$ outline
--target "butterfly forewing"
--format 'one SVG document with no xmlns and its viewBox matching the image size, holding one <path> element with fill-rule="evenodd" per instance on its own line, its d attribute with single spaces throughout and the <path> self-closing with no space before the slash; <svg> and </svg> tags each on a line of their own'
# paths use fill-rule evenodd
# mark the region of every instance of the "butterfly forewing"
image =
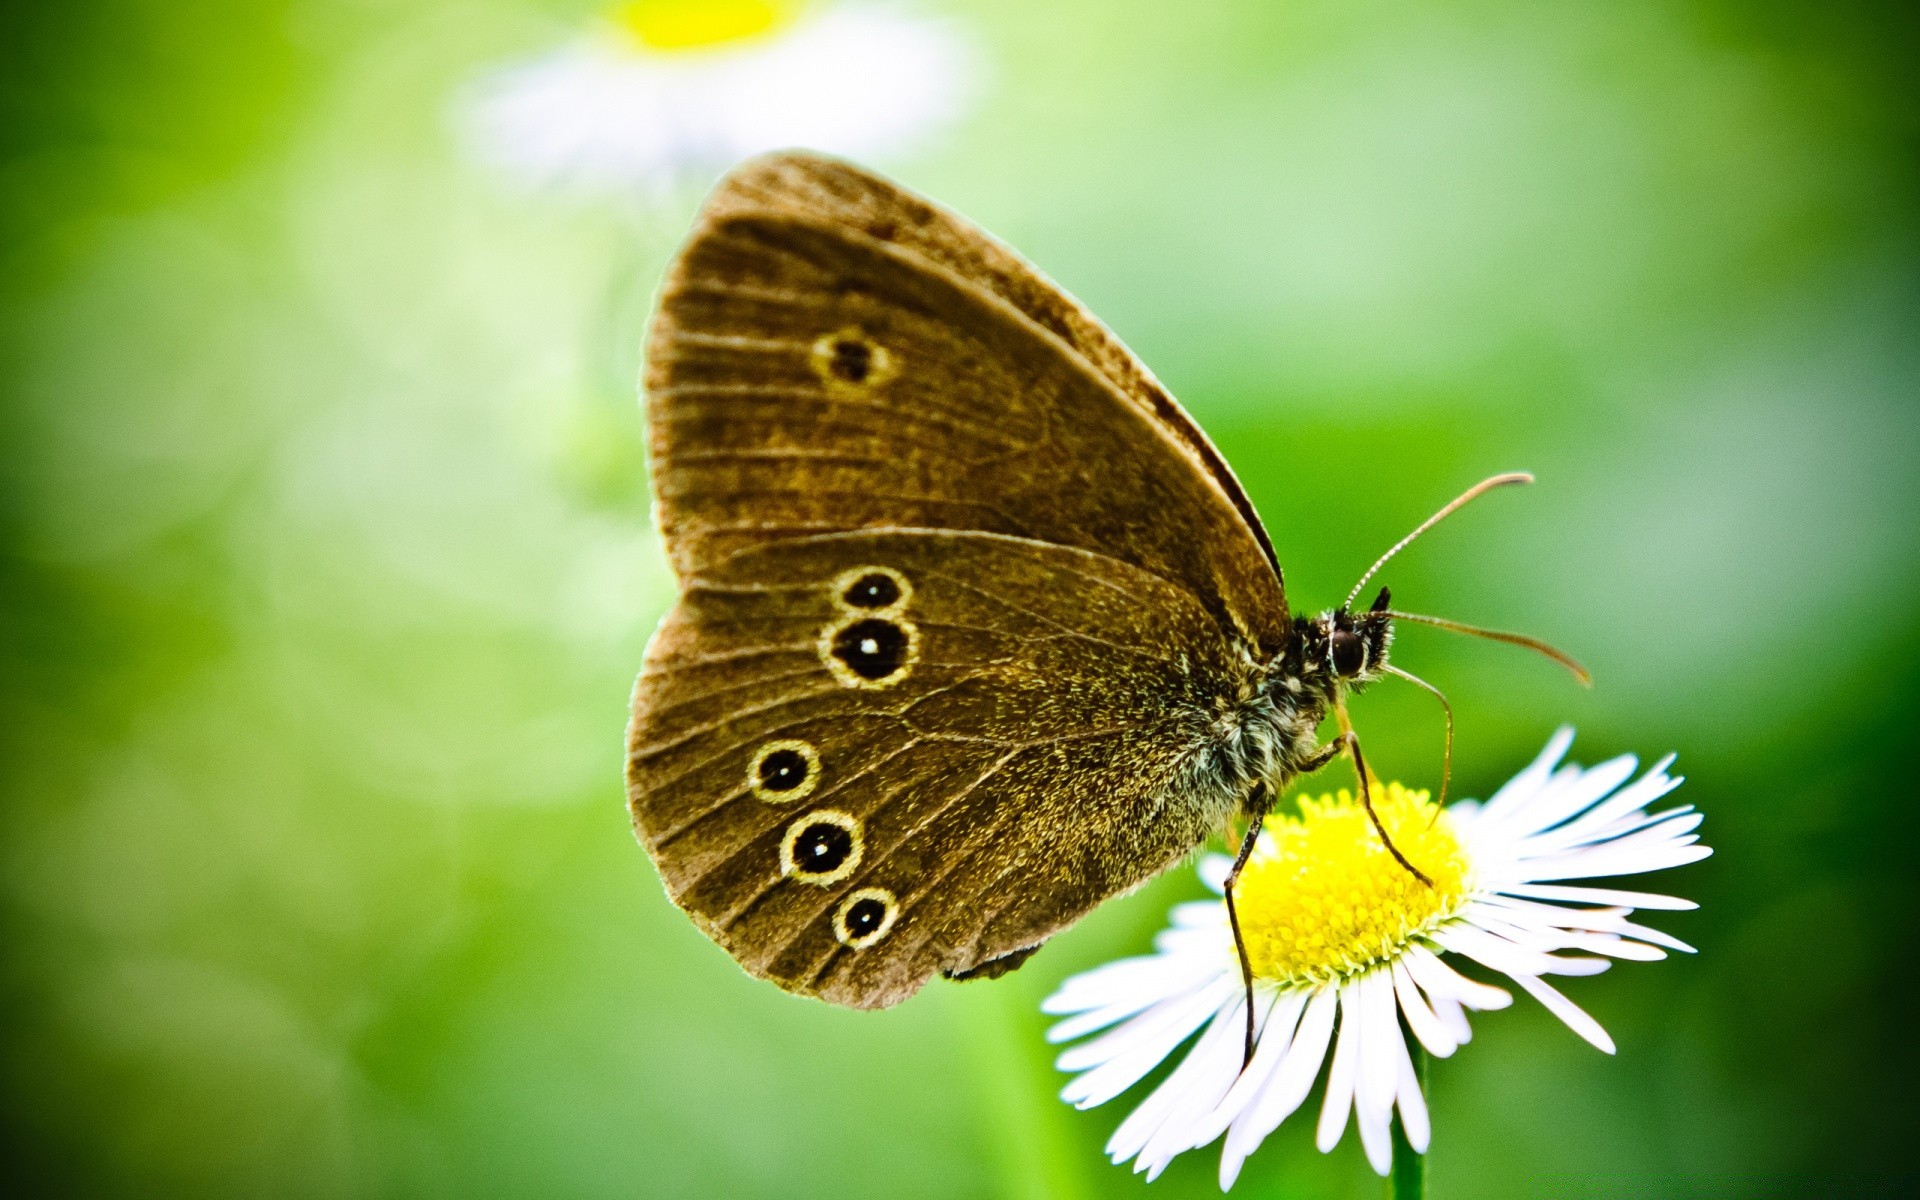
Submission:
<svg viewBox="0 0 1920 1200">
<path fill-rule="evenodd" d="M 1271 653 L 1287 622 L 1279 577 L 1238 485 L 1203 436 L 1122 347 L 1075 303 L 985 235 L 856 167 L 785 154 L 748 163 L 720 185 L 667 278 L 649 339 L 647 381 L 652 467 L 661 523 L 677 568 L 694 570 L 741 546 L 772 538 L 877 526 L 975 529 L 1076 546 L 1123 560 L 1185 587 L 1224 625 Z"/>
</svg>

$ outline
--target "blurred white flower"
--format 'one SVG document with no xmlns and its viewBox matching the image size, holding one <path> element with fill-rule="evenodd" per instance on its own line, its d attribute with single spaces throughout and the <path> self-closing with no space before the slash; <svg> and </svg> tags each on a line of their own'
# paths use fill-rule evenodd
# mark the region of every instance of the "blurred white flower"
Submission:
<svg viewBox="0 0 1920 1200">
<path fill-rule="evenodd" d="M 698 182 L 743 157 L 775 148 L 803 147 L 865 159 L 899 153 L 959 116 L 974 87 L 976 61 L 970 47 L 949 24 L 894 7 L 855 2 L 805 8 L 795 0 L 637 0 L 611 10 L 595 29 L 563 47 L 495 69 L 476 82 L 462 105 L 462 122 L 476 155 L 537 186 L 625 196 L 645 196 L 684 181 Z"/>
<path fill-rule="evenodd" d="M 1510 993 L 1458 974 L 1440 955 L 1456 954 L 1510 978 L 1594 1046 L 1612 1054 L 1614 1044 L 1598 1023 L 1542 979 L 1547 975 L 1588 975 L 1607 969 L 1610 959 L 1656 960 L 1685 943 L 1627 920 L 1634 909 L 1689 909 L 1692 902 L 1665 896 L 1551 882 L 1656 871 L 1707 857 L 1694 832 L 1702 817 L 1687 806 L 1650 814 L 1646 808 L 1681 782 L 1665 774 L 1671 755 L 1625 788 L 1637 761 L 1627 755 L 1592 768 L 1556 767 L 1572 741 L 1563 728 L 1535 761 L 1484 804 L 1464 800 L 1442 812 L 1426 796 L 1392 784 L 1375 787 L 1375 808 L 1398 848 L 1434 882 L 1429 888 L 1395 863 L 1359 804 L 1349 795 L 1299 799 L 1299 814 L 1269 815 L 1261 842 L 1235 888 L 1241 926 L 1253 969 L 1257 1046 L 1250 1064 L 1244 1062 L 1245 994 L 1224 902 L 1213 900 L 1177 905 L 1153 955 L 1119 961 L 1068 979 L 1043 1005 L 1044 1012 L 1069 1015 L 1047 1035 L 1057 1043 L 1118 1026 L 1060 1054 L 1058 1068 L 1078 1074 L 1061 1096 L 1082 1109 L 1109 1101 L 1146 1075 L 1204 1026 L 1190 1053 L 1114 1132 L 1106 1151 L 1154 1179 L 1178 1153 L 1226 1136 L 1218 1177 L 1224 1191 L 1261 1140 L 1304 1103 L 1333 1047 L 1316 1143 L 1325 1152 L 1339 1142 L 1352 1111 L 1369 1161 L 1383 1176 L 1391 1170 L 1391 1120 L 1397 1107 L 1409 1145 L 1424 1154 L 1431 1126 L 1401 1024 L 1433 1055 L 1445 1058 L 1471 1037 L 1465 1011 L 1506 1007 Z M 1199 868 L 1209 886 L 1220 892 L 1229 863 L 1211 855 Z"/>
</svg>

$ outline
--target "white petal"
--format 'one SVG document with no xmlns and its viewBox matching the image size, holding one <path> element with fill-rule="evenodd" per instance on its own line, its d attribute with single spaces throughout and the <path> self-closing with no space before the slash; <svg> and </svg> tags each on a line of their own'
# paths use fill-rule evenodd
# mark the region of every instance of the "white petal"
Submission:
<svg viewBox="0 0 1920 1200">
<path fill-rule="evenodd" d="M 1384 1177 L 1390 1173 L 1392 1160 L 1391 1125 L 1391 1105 L 1383 1117 L 1356 1108 L 1355 1122 L 1365 1155 L 1375 1172 Z"/>
<path fill-rule="evenodd" d="M 1284 1060 L 1309 997 L 1308 992 L 1296 990 L 1280 994 L 1258 1034 L 1254 1057 L 1211 1111 L 1192 1123 L 1188 1129 L 1188 1148 L 1198 1148 L 1221 1136 L 1257 1098 L 1268 1080 Z"/>
<path fill-rule="evenodd" d="M 895 149 L 956 116 L 969 89 L 974 66 L 966 44 L 932 22 L 862 6 L 841 6 L 803 20 L 775 38 L 693 54 L 657 55 L 603 36 L 492 73 L 475 85 L 466 116 L 476 152 L 541 183 L 622 190 L 664 181 L 673 171 L 718 166 L 763 149 L 800 144 L 862 157 Z"/>
<path fill-rule="evenodd" d="M 1410 1055 L 1406 1051 L 1405 1045 L 1401 1042 L 1396 1098 L 1408 1144 L 1415 1152 L 1424 1155 L 1429 1150 L 1431 1130 L 1429 1114 Z"/>
<path fill-rule="evenodd" d="M 1358 1068 L 1359 1044 L 1363 1035 L 1362 1023 L 1358 1018 L 1357 991 L 1349 985 L 1338 988 L 1340 1007 L 1338 1034 L 1321 1113 L 1316 1130 L 1316 1146 L 1323 1153 L 1331 1150 L 1342 1137 L 1352 1104 Z"/>
<path fill-rule="evenodd" d="M 1478 1010 L 1493 1010 L 1508 1007 L 1512 1002 L 1512 997 L 1502 989 L 1472 980 L 1460 974 L 1425 947 L 1417 944 L 1409 947 L 1403 958 L 1415 980 L 1436 1002 L 1443 997 Z M 1436 1003 L 1436 1016 L 1440 1014 Z"/>
<path fill-rule="evenodd" d="M 1217 1096 L 1201 1101 L 1196 1098 L 1196 1087 L 1205 1090 L 1206 1081 L 1223 1070 L 1228 1080 L 1238 1068 L 1240 1035 L 1245 1017 L 1244 999 L 1237 996 L 1233 1003 L 1218 1010 L 1209 1025 L 1176 1069 L 1122 1122 L 1106 1144 L 1106 1152 L 1116 1163 L 1137 1156 L 1148 1158 L 1144 1151 L 1167 1121 L 1190 1103 L 1213 1103 Z"/>
<path fill-rule="evenodd" d="M 1621 960 L 1650 962 L 1663 960 L 1668 956 L 1664 949 L 1608 934 L 1573 933 L 1569 935 L 1570 943 L 1568 948 L 1583 950 Z M 1556 969 L 1553 974 L 1585 974 L 1589 971 Z M 1590 973 L 1601 973 L 1596 969 Z"/>
<path fill-rule="evenodd" d="M 1048 1042 L 1059 1043 L 1080 1038 L 1179 995 L 1202 989 L 1222 975 L 1217 963 L 1209 967 L 1196 960 L 1179 960 L 1166 955 L 1114 963 L 1111 967 L 1129 966 L 1136 963 L 1147 969 L 1109 977 L 1094 984 L 1067 990 L 1085 976 L 1072 978 L 1043 1003 L 1043 1013 L 1079 1013 L 1051 1026 L 1046 1035 Z"/>
<path fill-rule="evenodd" d="M 1622 834 L 1596 837 L 1586 841 L 1566 843 L 1576 848 L 1608 846 L 1615 847 L 1630 839 L 1652 839 L 1655 834 L 1665 838 L 1675 838 L 1694 831 L 1704 822 L 1704 815 L 1688 805 L 1653 814 L 1625 823 Z"/>
<path fill-rule="evenodd" d="M 1313 992 L 1288 1050 L 1271 1077 L 1230 1126 L 1222 1155 L 1221 1174 L 1222 1188 L 1230 1187 L 1245 1159 L 1281 1122 L 1299 1108 L 1309 1094 L 1325 1060 L 1335 1022 L 1339 991 L 1331 986 Z"/>
<path fill-rule="evenodd" d="M 1460 914 L 1461 921 L 1469 926 L 1503 939 L 1524 949 L 1547 953 L 1566 948 L 1571 932 L 1546 914 L 1534 913 L 1484 900 L 1474 900 L 1464 907 Z"/>
<path fill-rule="evenodd" d="M 1232 946 L 1230 929 L 1223 918 L 1217 927 L 1201 928 L 1173 925 L 1163 930 L 1155 936 L 1153 943 L 1155 951 L 1162 956 L 1174 955 L 1200 957 L 1210 964 L 1219 962 L 1221 949 L 1231 950 Z"/>
<path fill-rule="evenodd" d="M 1666 776 L 1664 772 L 1675 757 L 1669 754 L 1640 778 L 1571 821 L 1557 833 L 1574 838 L 1592 836 L 1613 822 L 1625 818 L 1639 810 L 1645 809 L 1678 786 L 1684 779 Z"/>
<path fill-rule="evenodd" d="M 1231 869 L 1232 859 L 1227 855 L 1216 853 L 1209 853 L 1202 857 L 1196 867 L 1197 872 L 1204 885 L 1217 894 L 1224 894 L 1225 880 Z"/>
<path fill-rule="evenodd" d="M 1449 1057 L 1458 1047 L 1458 1043 L 1423 998 L 1403 962 L 1395 961 L 1391 969 L 1396 996 L 1409 1027 L 1424 1047 L 1437 1058 Z"/>
<path fill-rule="evenodd" d="M 1350 985 L 1357 994 L 1356 1008 L 1361 1026 L 1355 1087 L 1355 1120 L 1365 1152 L 1375 1171 L 1385 1176 L 1391 1169 L 1391 1117 L 1398 1084 L 1398 1056 L 1406 1053 L 1393 1003 L 1391 976 L 1376 969 Z"/>
<path fill-rule="evenodd" d="M 1582 977 L 1603 974 L 1611 968 L 1611 961 L 1601 957 L 1575 957 L 1553 956 L 1550 961 L 1554 965 L 1543 974 L 1572 977 Z"/>
<path fill-rule="evenodd" d="M 1631 754 L 1620 756 L 1571 776 L 1556 776 L 1551 786 L 1522 808 L 1516 808 L 1505 827 L 1532 835 L 1547 830 L 1592 807 L 1631 777 L 1637 767 L 1637 759 Z"/>
<path fill-rule="evenodd" d="M 1393 997 L 1391 973 L 1376 968 L 1350 985 L 1356 990 L 1359 1019 L 1366 1026 L 1356 1080 L 1356 1106 L 1363 1113 L 1384 1119 L 1392 1106 L 1396 1085 L 1396 1067 L 1392 1044 L 1402 1039 Z"/>
<path fill-rule="evenodd" d="M 1493 970 L 1510 975 L 1550 973 L 1555 963 L 1550 955 L 1527 949 L 1471 924 L 1459 923 L 1444 927 L 1431 935 L 1431 940 L 1449 950 L 1472 959 Z"/>
<path fill-rule="evenodd" d="M 1655 813 L 1633 812 L 1592 830 L 1555 829 L 1532 839 L 1535 845 L 1549 852 L 1616 846 L 1628 839 L 1675 838 L 1694 831 L 1705 818 L 1691 805 L 1682 805 Z"/>
<path fill-rule="evenodd" d="M 1144 990 L 1153 990 L 1164 978 L 1164 956 L 1147 955 L 1121 959 L 1070 977 L 1042 1002 L 1040 1011 L 1050 1014 L 1072 1013 L 1101 1007 L 1132 996 Z M 1174 989 L 1166 989 L 1163 994 L 1170 994 Z"/>
<path fill-rule="evenodd" d="M 1628 908 L 1661 908 L 1678 913 L 1700 907 L 1692 901 L 1658 895 L 1649 891 L 1621 891 L 1612 887 L 1565 887 L 1551 883 L 1514 883 L 1500 888 L 1500 895 L 1537 900 L 1558 900 L 1564 904 L 1619 904 Z"/>
<path fill-rule="evenodd" d="M 1580 940 L 1603 934 L 1608 942 L 1622 938 L 1630 938 L 1684 952 L 1694 952 L 1688 944 L 1661 931 L 1637 924 L 1626 918 L 1631 910 L 1623 908 L 1591 909 L 1568 908 L 1503 897 L 1480 897 L 1464 911 L 1475 924 L 1484 924 L 1482 915 L 1539 931 L 1541 937 L 1556 939 L 1559 947 L 1588 947 L 1603 953 L 1614 953 L 1600 942 Z M 1664 955 L 1652 954 L 1645 957 L 1658 958 Z"/>
<path fill-rule="evenodd" d="M 1615 1046 L 1609 1035 L 1595 1020 L 1562 994 L 1540 979 L 1524 976 L 1516 976 L 1515 981 L 1536 998 L 1575 1032 L 1605 1053 L 1615 1054 Z"/>
<path fill-rule="evenodd" d="M 1177 904 L 1170 911 L 1170 920 L 1173 925 L 1185 928 L 1230 928 L 1223 904 L 1220 900 L 1198 900 Z"/>
<path fill-rule="evenodd" d="M 1500 888 L 1502 894 L 1542 900 L 1581 904 L 1618 905 L 1640 909 L 1674 910 L 1679 911 L 1697 909 L 1697 903 L 1689 900 L 1643 892 L 1575 886 L 1560 886 L 1549 884 L 1515 884 Z"/>
<path fill-rule="evenodd" d="M 1062 1099 L 1083 1109 L 1103 1103 L 1130 1087 L 1165 1059 L 1173 1050 L 1229 1001 L 1239 988 L 1239 981 L 1225 980 L 1201 993 L 1168 1002 L 1169 1012 L 1144 1014 L 1115 1032 L 1133 1034 L 1100 1056 L 1104 1061 L 1068 1084 L 1061 1092 Z M 1143 1027 L 1138 1031 L 1131 1030 L 1136 1021 Z M 1062 1070 L 1076 1069 L 1063 1065 Z"/>
<path fill-rule="evenodd" d="M 1242 1003 L 1238 997 L 1231 1003 L 1216 1010 L 1210 1022 L 1180 1063 L 1119 1125 L 1106 1143 L 1105 1151 L 1116 1163 L 1137 1155 L 1166 1117 L 1184 1098 L 1193 1076 L 1212 1057 L 1225 1057 L 1232 1034 L 1239 1029 L 1243 1016 Z"/>
<path fill-rule="evenodd" d="M 1547 953 L 1575 949 L 1627 959 L 1654 961 L 1667 957 L 1663 950 L 1623 940 L 1611 934 L 1541 923 L 1539 916 L 1476 901 L 1463 912 L 1462 917 L 1472 926 L 1523 948 Z M 1582 962 L 1576 959 L 1553 958 L 1561 966 L 1542 973 L 1569 974 L 1599 973 L 1605 966 L 1595 967 L 1590 963 L 1568 969 L 1563 964 Z M 1576 915 L 1573 910 L 1562 910 L 1569 918 Z"/>
<path fill-rule="evenodd" d="M 1480 820 L 1495 816 L 1523 803 L 1538 793 L 1552 778 L 1556 766 L 1571 746 L 1574 734 L 1570 726 L 1562 726 L 1555 733 L 1534 761 L 1500 788 L 1477 812 Z"/>
<path fill-rule="evenodd" d="M 1220 988 L 1221 978 L 1216 978 L 1203 987 L 1155 1002 L 1132 1018 L 1093 1039 L 1065 1049 L 1055 1059 L 1056 1070 L 1076 1073 L 1096 1067 L 1145 1040 L 1150 1040 L 1165 1030 L 1182 1022 L 1185 1016 L 1195 1004 L 1208 1010 L 1216 1006 L 1207 1002 Z"/>
<path fill-rule="evenodd" d="M 1472 1032 L 1465 1010 L 1459 1001 L 1451 996 L 1429 994 L 1429 999 L 1435 1014 L 1452 1038 L 1461 1045 L 1471 1042 Z"/>
<path fill-rule="evenodd" d="M 1576 908 L 1502 894 L 1478 895 L 1470 903 L 1466 911 L 1488 911 L 1503 919 L 1530 927 L 1554 929 L 1577 928 L 1596 930 L 1615 930 L 1631 910 L 1623 907 Z"/>
<path fill-rule="evenodd" d="M 1609 846 L 1599 850 L 1569 852 L 1527 863 L 1517 882 L 1534 882 L 1630 875 L 1668 869 L 1703 859 L 1712 854 L 1708 847 L 1685 844 L 1674 846 L 1652 844 L 1621 847 Z"/>
<path fill-rule="evenodd" d="M 1657 944 L 1684 953 L 1697 953 L 1696 948 L 1659 930 L 1632 922 L 1627 922 L 1622 925 L 1619 931 L 1622 935 Z"/>
<path fill-rule="evenodd" d="M 1148 1178 L 1151 1182 L 1178 1153 L 1205 1143 L 1192 1140 L 1196 1126 L 1207 1122 L 1247 1066 L 1244 1047 L 1245 1011 L 1243 1000 L 1222 1025 L 1230 1025 L 1213 1054 L 1191 1073 L 1179 1104 L 1169 1113 L 1140 1152 L 1143 1161 L 1149 1163 Z M 1277 997 L 1270 993 L 1256 993 L 1256 1052 Z"/>
</svg>

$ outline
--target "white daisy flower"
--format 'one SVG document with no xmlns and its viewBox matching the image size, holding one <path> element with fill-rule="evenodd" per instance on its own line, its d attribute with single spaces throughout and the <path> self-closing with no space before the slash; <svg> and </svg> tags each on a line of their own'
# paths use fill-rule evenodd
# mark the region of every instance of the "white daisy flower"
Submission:
<svg viewBox="0 0 1920 1200">
<path fill-rule="evenodd" d="M 629 196 L 664 190 L 685 179 L 704 185 L 705 176 L 747 155 L 796 145 L 866 159 L 900 151 L 958 116 L 972 88 L 975 62 L 969 46 L 945 23 L 864 2 L 806 8 L 797 0 L 637 0 L 612 8 L 596 29 L 572 43 L 493 71 L 474 86 L 462 113 L 475 154 L 538 186 Z"/>
<path fill-rule="evenodd" d="M 1057 1066 L 1076 1075 L 1061 1097 L 1083 1109 L 1112 1100 L 1200 1032 L 1184 1059 L 1115 1131 L 1106 1151 L 1154 1179 L 1177 1154 L 1226 1135 L 1218 1177 L 1224 1191 L 1262 1140 L 1305 1102 L 1332 1047 L 1316 1142 L 1323 1153 L 1338 1143 L 1353 1112 L 1366 1156 L 1382 1176 L 1391 1170 L 1391 1116 L 1397 1108 L 1408 1144 L 1425 1154 L 1431 1127 L 1402 1025 L 1433 1055 L 1445 1058 L 1471 1037 L 1465 1011 L 1506 1007 L 1509 992 L 1462 976 L 1442 956 L 1465 958 L 1509 978 L 1598 1049 L 1615 1051 L 1605 1030 L 1543 977 L 1600 973 L 1616 958 L 1649 961 L 1690 946 L 1628 919 L 1634 909 L 1690 909 L 1694 903 L 1670 897 L 1559 881 L 1642 873 L 1693 862 L 1710 854 L 1694 833 L 1702 818 L 1687 805 L 1650 814 L 1647 808 L 1681 782 L 1666 774 L 1671 755 L 1629 785 L 1637 760 L 1627 755 L 1589 769 L 1559 765 L 1573 738 L 1562 728 L 1535 761 L 1483 804 L 1465 800 L 1442 811 L 1423 793 L 1392 784 L 1373 787 L 1376 810 L 1398 849 L 1433 882 L 1430 888 L 1395 863 L 1359 803 L 1350 794 L 1298 800 L 1298 814 L 1273 814 L 1235 889 L 1241 925 L 1253 972 L 1257 1049 L 1243 1073 L 1245 1017 L 1243 981 L 1224 903 L 1214 899 L 1177 905 L 1151 956 L 1122 960 L 1070 978 L 1042 1006 L 1046 1013 L 1067 1015 L 1047 1035 L 1056 1043 L 1108 1031 L 1061 1053 Z M 1202 878 L 1218 893 L 1230 864 L 1216 854 L 1199 865 Z"/>
</svg>

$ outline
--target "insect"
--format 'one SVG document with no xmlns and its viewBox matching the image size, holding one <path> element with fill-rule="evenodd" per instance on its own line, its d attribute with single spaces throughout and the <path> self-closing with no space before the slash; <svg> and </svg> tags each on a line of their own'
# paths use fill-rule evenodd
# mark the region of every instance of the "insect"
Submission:
<svg viewBox="0 0 1920 1200">
<path fill-rule="evenodd" d="M 1416 535 L 1485 490 L 1528 478 L 1497 475 L 1450 504 L 1376 563 L 1336 611 L 1291 615 L 1271 542 L 1240 484 L 1204 434 L 1129 351 L 1088 312 L 1011 251 L 962 219 L 854 165 L 796 152 L 749 160 L 719 183 L 665 279 L 648 337 L 645 385 L 655 514 L 682 591 L 650 642 L 634 695 L 627 770 L 631 817 L 673 900 L 748 971 L 790 990 L 861 1009 L 895 1004 L 937 975 L 963 980 L 1005 974 L 1102 901 L 1151 880 L 1239 817 L 1249 820 L 1235 874 L 1269 802 L 1289 780 L 1347 754 L 1369 779 L 1342 696 L 1398 669 L 1387 660 L 1395 620 L 1416 620 L 1518 643 L 1579 667 L 1536 640 L 1393 610 L 1386 588 L 1364 610 L 1351 607 L 1376 569 Z M 1317 729 L 1331 711 L 1343 732 L 1323 743 Z"/>
</svg>

